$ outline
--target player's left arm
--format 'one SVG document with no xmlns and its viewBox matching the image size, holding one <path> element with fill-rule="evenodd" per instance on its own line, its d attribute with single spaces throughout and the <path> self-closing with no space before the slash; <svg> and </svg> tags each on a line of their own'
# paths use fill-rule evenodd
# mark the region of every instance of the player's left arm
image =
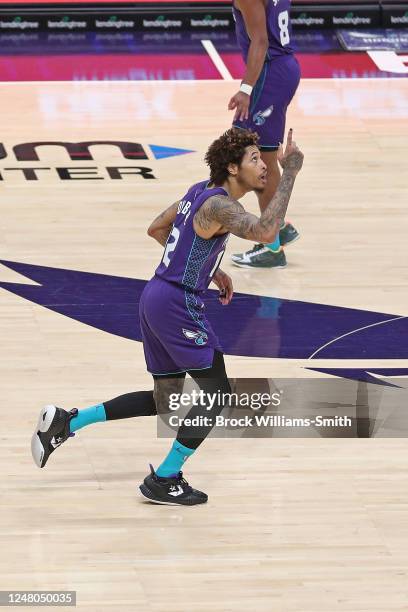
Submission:
<svg viewBox="0 0 408 612">
<path fill-rule="evenodd" d="M 227 305 L 231 302 L 233 295 L 233 285 L 231 277 L 222 270 L 219 267 L 212 279 L 212 282 L 218 287 L 219 291 L 219 300 L 222 305 Z"/>
<path fill-rule="evenodd" d="M 260 75 L 262 69 L 269 44 L 268 38 L 265 7 L 262 0 L 240 0 L 239 4 L 239 8 L 244 20 L 247 32 L 251 41 L 248 54 L 246 69 L 242 82 L 244 84 L 254 87 Z M 236 109 L 234 120 L 238 119 L 242 121 L 248 119 L 250 102 L 250 95 L 240 91 L 231 98 L 228 108 L 232 110 Z"/>
<path fill-rule="evenodd" d="M 164 247 L 166 243 L 176 217 L 179 204 L 179 200 L 177 202 L 170 206 L 157 217 L 154 220 L 149 227 L 147 231 L 148 235 L 152 237 L 156 240 Z"/>
</svg>

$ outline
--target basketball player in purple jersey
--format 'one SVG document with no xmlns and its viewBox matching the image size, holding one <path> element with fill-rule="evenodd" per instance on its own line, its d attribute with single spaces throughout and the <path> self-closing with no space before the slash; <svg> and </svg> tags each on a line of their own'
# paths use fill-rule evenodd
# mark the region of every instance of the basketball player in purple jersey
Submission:
<svg viewBox="0 0 408 612">
<path fill-rule="evenodd" d="M 233 11 L 236 27 L 237 40 L 246 64 L 246 70 L 239 92 L 233 96 L 229 103 L 229 110 L 235 110 L 234 126 L 255 131 L 260 137 L 259 146 L 268 171 L 267 185 L 262 193 L 257 194 L 261 213 L 265 209 L 275 192 L 280 180 L 280 172 L 277 157 L 278 144 L 283 141 L 287 108 L 298 87 L 300 76 L 299 64 L 293 54 L 291 39 L 290 0 L 234 0 Z M 238 266 L 266 268 L 286 266 L 286 258 L 282 246 L 294 241 L 300 236 L 292 224 L 283 222 L 280 231 L 273 243 L 263 244 L 255 244 L 253 248 L 245 253 L 233 255 L 232 260 Z"/>
<path fill-rule="evenodd" d="M 262 192 L 266 184 L 266 168 L 257 146 L 258 136 L 253 132 L 232 128 L 211 145 L 206 156 L 210 171 L 210 179 L 193 185 L 182 199 L 168 208 L 151 225 L 147 232 L 165 248 L 162 259 L 152 279 L 147 284 L 140 299 L 139 312 L 144 352 L 148 370 L 154 377 L 154 391 L 133 392 L 79 411 L 75 408 L 68 412 L 51 404 L 42 409 L 32 440 L 32 455 L 38 467 L 44 467 L 51 453 L 78 430 L 89 424 L 101 421 L 169 413 L 170 395 L 181 393 L 186 372 L 194 379 L 207 398 L 216 398 L 215 403 L 193 406 L 179 430 L 169 453 L 155 472 L 153 468 L 140 487 L 142 495 L 149 500 L 161 504 L 193 505 L 207 502 L 207 495 L 190 487 L 183 477 L 181 469 L 186 459 L 193 454 L 209 433 L 224 404 L 216 399 L 231 391 L 225 368 L 222 348 L 206 316 L 201 295 L 212 280 L 220 290 L 220 300 L 223 305 L 229 304 L 233 295 L 232 280 L 218 268 L 230 233 L 249 240 L 270 241 L 274 239 L 284 218 L 297 173 L 302 168 L 303 156 L 293 141 L 290 130 L 285 152 L 280 148 L 279 158 L 283 171 L 276 193 L 259 217 L 246 212 L 238 200 L 250 191 Z M 203 426 L 193 427 L 187 423 L 204 414 L 208 420 Z"/>
</svg>

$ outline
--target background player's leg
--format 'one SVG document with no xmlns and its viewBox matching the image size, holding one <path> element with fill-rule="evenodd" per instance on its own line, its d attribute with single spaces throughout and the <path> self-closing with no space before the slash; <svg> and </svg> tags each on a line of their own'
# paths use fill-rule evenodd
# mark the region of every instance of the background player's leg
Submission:
<svg viewBox="0 0 408 612">
<path fill-rule="evenodd" d="M 289 223 L 283 221 L 279 232 L 276 236 L 274 241 L 268 244 L 258 244 L 252 249 L 242 254 L 237 254 L 232 256 L 232 260 L 236 265 L 256 267 L 286 267 L 286 259 L 283 246 L 297 239 L 299 235 L 296 229 Z M 261 150 L 261 156 L 267 167 L 267 182 L 263 191 L 257 194 L 260 211 L 261 213 L 265 210 L 275 193 L 279 183 L 281 175 L 277 155 L 277 150 Z"/>
<path fill-rule="evenodd" d="M 256 244 L 254 248 L 242 254 L 232 255 L 233 262 L 237 265 L 256 267 L 286 267 L 286 258 L 280 242 L 279 231 L 273 242 L 268 244 Z M 263 191 L 257 194 L 261 214 L 266 208 L 276 192 L 281 176 L 277 158 L 277 150 L 261 151 L 261 156 L 267 167 L 267 182 Z"/>
<path fill-rule="evenodd" d="M 258 195 L 260 211 L 264 210 L 275 193 L 280 179 L 280 171 L 277 159 L 278 144 L 284 141 L 287 108 L 296 92 L 300 78 L 300 67 L 294 56 L 280 58 L 277 62 L 266 63 L 266 77 L 262 74 L 259 80 L 262 85 L 260 90 L 254 89 L 249 121 L 243 122 L 233 122 L 236 126 L 254 130 L 259 136 L 259 143 L 262 158 L 267 166 L 267 183 L 263 194 Z M 250 250 L 243 253 L 233 255 L 232 259 L 235 265 L 246 267 L 258 267 L 262 268 L 277 267 L 284 267 L 286 263 L 286 257 L 282 247 L 298 238 L 299 234 L 290 223 L 284 223 L 274 242 L 267 244 L 257 244 Z"/>
<path fill-rule="evenodd" d="M 267 167 L 267 182 L 265 188 L 262 193 L 258 193 L 258 200 L 261 213 L 265 210 L 275 193 L 279 183 L 281 175 L 277 158 L 277 151 L 262 151 L 261 156 Z M 279 233 L 278 232 L 273 242 L 264 245 L 274 252 L 279 252 L 281 248 Z M 284 254 L 281 258 L 283 264 Z M 283 228 L 284 223 L 282 225 Z"/>
<path fill-rule="evenodd" d="M 265 210 L 275 193 L 279 183 L 281 175 L 277 158 L 277 150 L 272 150 L 270 151 L 261 151 L 261 157 L 267 167 L 267 181 L 264 190 L 258 193 L 258 200 L 261 213 Z"/>
<path fill-rule="evenodd" d="M 261 157 L 267 167 L 267 183 L 264 191 L 258 195 L 260 211 L 263 212 L 275 193 L 279 183 L 281 175 L 280 168 L 277 156 L 278 151 L 269 151 L 261 150 Z M 281 247 L 283 247 L 299 238 L 299 234 L 292 224 L 284 220 L 281 225 L 280 231 L 277 235 L 274 242 L 264 245 L 273 251 L 279 251 Z"/>
</svg>

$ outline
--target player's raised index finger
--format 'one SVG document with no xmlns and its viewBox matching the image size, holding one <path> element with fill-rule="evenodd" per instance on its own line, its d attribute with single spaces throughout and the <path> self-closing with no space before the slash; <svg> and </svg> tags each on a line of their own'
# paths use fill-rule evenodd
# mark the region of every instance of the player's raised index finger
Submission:
<svg viewBox="0 0 408 612">
<path fill-rule="evenodd" d="M 287 141 L 287 145 L 289 146 L 292 145 L 293 131 L 293 130 L 291 127 L 288 133 Z"/>
</svg>

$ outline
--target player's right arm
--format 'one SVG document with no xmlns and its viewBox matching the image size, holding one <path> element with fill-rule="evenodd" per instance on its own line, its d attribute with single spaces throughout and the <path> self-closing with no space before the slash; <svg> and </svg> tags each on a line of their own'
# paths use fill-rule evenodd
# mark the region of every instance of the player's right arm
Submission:
<svg viewBox="0 0 408 612">
<path fill-rule="evenodd" d="M 181 202 L 177 201 L 160 214 L 158 217 L 156 217 L 149 227 L 147 231 L 148 235 L 152 237 L 164 247 L 166 243 L 174 222 L 176 218 L 177 214 L 178 207 Z"/>
<path fill-rule="evenodd" d="M 274 196 L 266 208 L 259 217 L 246 211 L 238 201 L 225 196 L 213 196 L 204 203 L 194 217 L 194 225 L 196 233 L 205 238 L 209 238 L 215 234 L 230 232 L 239 237 L 258 242 L 266 243 L 273 242 L 284 220 L 296 177 L 303 164 L 303 154 L 292 140 L 291 132 L 290 132 L 284 154 L 281 147 L 278 153 L 278 158 L 281 164 L 283 171 L 280 182 Z"/>
</svg>

